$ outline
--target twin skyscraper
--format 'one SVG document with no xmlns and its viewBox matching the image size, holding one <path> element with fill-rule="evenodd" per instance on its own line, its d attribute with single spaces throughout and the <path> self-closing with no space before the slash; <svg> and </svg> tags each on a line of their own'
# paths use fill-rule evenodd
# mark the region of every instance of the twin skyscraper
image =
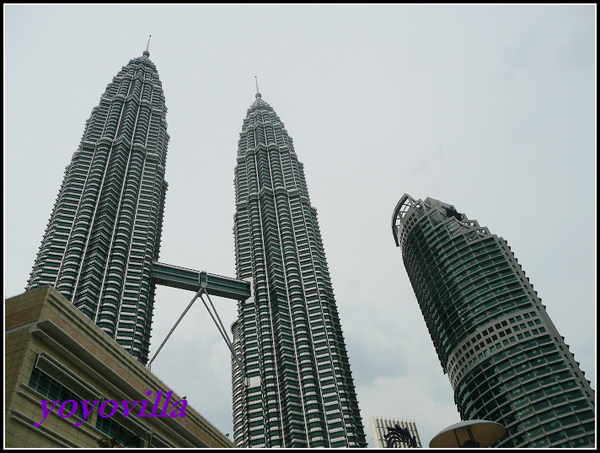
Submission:
<svg viewBox="0 0 600 453">
<path fill-rule="evenodd" d="M 232 328 L 236 360 L 232 361 L 234 442 L 241 447 L 365 447 L 367 443 L 315 209 L 311 204 L 303 168 L 284 125 L 271 106 L 258 93 L 244 120 L 239 140 L 234 180 L 235 194 L 234 232 L 237 279 L 251 283 L 251 296 L 238 301 L 238 317 Z M 443 368 L 450 378 L 462 419 L 483 418 L 505 424 L 509 430 L 502 446 L 590 446 L 593 441 L 593 392 L 547 315 L 505 242 L 455 210 L 453 206 L 431 199 L 416 200 L 405 194 L 394 212 L 392 228 Z M 166 191 L 165 170 L 168 141 L 165 99 L 158 73 L 147 52 L 129 62 L 112 80 L 87 122 L 82 139 L 68 166 L 26 289 L 52 285 L 141 363 L 148 361 L 155 288 L 165 267 L 158 263 Z"/>
<path fill-rule="evenodd" d="M 239 302 L 233 345 L 239 360 L 233 363 L 234 438 L 237 445 L 248 447 L 366 447 L 365 436 L 315 210 L 311 206 L 302 165 L 296 156 L 291 139 L 274 110 L 257 94 L 244 122 L 240 137 L 235 175 L 236 208 L 234 227 L 237 278 L 252 281 L 253 296 Z M 81 143 L 69 163 L 26 290 L 50 284 L 143 364 L 148 362 L 154 295 L 159 273 L 166 269 L 158 261 L 166 190 L 165 171 L 168 141 L 165 98 L 157 70 L 146 50 L 142 56 L 131 60 L 112 80 L 87 122 Z"/>
</svg>

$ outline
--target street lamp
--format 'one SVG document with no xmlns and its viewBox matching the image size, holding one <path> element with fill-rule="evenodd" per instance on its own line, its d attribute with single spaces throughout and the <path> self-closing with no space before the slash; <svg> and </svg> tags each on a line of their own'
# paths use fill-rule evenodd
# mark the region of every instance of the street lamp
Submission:
<svg viewBox="0 0 600 453">
<path fill-rule="evenodd" d="M 493 443 L 498 441 L 506 434 L 506 429 L 502 424 L 485 420 L 468 420 L 451 425 L 440 432 L 429 443 L 429 448 L 480 448 L 487 447 Z"/>
</svg>

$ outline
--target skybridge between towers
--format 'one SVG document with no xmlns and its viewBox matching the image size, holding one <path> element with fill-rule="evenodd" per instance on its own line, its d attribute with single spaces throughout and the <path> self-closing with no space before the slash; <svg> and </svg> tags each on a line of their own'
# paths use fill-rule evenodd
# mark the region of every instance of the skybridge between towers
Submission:
<svg viewBox="0 0 600 453">
<path fill-rule="evenodd" d="M 202 287 L 205 288 L 207 294 L 237 300 L 246 300 L 251 294 L 250 283 L 246 281 L 217 275 L 202 271 L 198 271 L 177 266 L 154 262 L 153 265 L 153 277 L 157 284 L 165 286 L 198 292 Z"/>
<path fill-rule="evenodd" d="M 153 262 L 153 279 L 156 284 L 187 290 L 195 292 L 195 295 L 159 347 L 147 366 L 149 370 L 152 363 L 177 326 L 197 299 L 201 299 L 222 336 L 241 372 L 243 379 L 250 385 L 231 341 L 211 300 L 210 295 L 243 301 L 251 297 L 251 282 L 181 267 L 157 262 Z M 204 294 L 208 298 L 208 304 L 204 299 Z"/>
</svg>

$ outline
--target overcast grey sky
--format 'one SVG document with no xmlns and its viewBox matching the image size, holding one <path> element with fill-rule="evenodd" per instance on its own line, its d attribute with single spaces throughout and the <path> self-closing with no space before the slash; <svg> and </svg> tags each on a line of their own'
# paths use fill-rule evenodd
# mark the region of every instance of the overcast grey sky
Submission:
<svg viewBox="0 0 600 453">
<path fill-rule="evenodd" d="M 23 292 L 67 165 L 78 146 L 87 119 L 114 75 L 133 58 L 140 56 L 151 33 L 150 57 L 158 69 L 166 97 L 170 140 L 166 174 L 168 185 L 160 261 L 228 276 L 235 276 L 233 233 L 234 194 L 233 179 L 238 137 L 247 109 L 254 100 L 256 75 L 263 99 L 275 109 L 288 130 L 305 170 L 312 204 L 316 206 L 367 437 L 373 447 L 368 420 L 371 414 L 415 420 L 424 446 L 444 427 L 460 421 L 447 377 L 443 374 L 391 232 L 392 210 L 405 192 L 418 199 L 430 196 L 445 202 L 507 240 L 558 328 L 596 390 L 596 5 L 252 5 L 4 5 L 4 269 L 5 297 Z M 152 370 L 224 433 L 232 433 L 230 353 L 204 307 L 199 301 L 183 320 L 152 366 Z M 158 287 L 151 354 L 156 349 L 194 294 Z M 212 298 L 227 328 L 237 316 L 234 301 Z"/>
</svg>

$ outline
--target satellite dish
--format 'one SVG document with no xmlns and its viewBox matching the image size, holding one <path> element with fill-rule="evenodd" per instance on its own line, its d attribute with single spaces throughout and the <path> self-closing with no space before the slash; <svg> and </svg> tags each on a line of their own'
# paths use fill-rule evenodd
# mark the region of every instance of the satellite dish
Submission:
<svg viewBox="0 0 600 453">
<path fill-rule="evenodd" d="M 502 424 L 485 420 L 468 420 L 451 425 L 440 432 L 430 441 L 429 448 L 482 448 L 487 447 L 493 443 L 498 441 L 505 435 L 507 430 Z"/>
</svg>

